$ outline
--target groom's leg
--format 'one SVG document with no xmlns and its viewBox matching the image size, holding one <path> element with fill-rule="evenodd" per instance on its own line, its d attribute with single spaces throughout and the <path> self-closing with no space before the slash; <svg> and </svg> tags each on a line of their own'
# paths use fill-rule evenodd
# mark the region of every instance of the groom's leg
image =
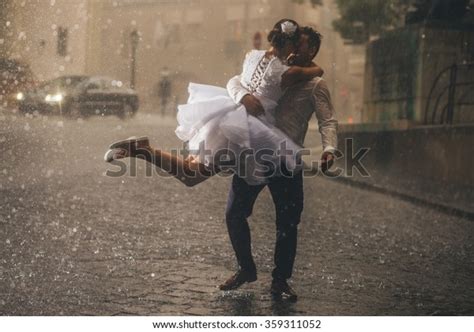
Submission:
<svg viewBox="0 0 474 332">
<path fill-rule="evenodd" d="M 241 178 L 234 174 L 228 198 L 226 213 L 226 223 L 231 242 L 240 268 L 245 271 L 253 273 L 257 270 L 251 252 L 251 239 L 249 227 L 247 219 L 252 213 L 253 206 L 258 195 L 265 186 L 263 185 L 253 186 L 249 185 Z"/>
<path fill-rule="evenodd" d="M 272 273 L 273 280 L 285 280 L 291 277 L 296 254 L 297 242 L 297 229 L 302 211 L 304 198 L 303 193 L 303 172 L 299 172 L 291 177 L 285 177 L 281 176 L 272 178 L 269 186 L 276 209 L 276 241 L 274 257 L 275 267 Z"/>
</svg>

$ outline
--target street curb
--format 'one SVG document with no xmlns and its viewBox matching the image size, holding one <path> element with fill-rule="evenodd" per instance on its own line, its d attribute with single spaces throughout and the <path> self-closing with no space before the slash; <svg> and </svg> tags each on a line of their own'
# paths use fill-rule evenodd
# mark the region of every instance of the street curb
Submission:
<svg viewBox="0 0 474 332">
<path fill-rule="evenodd" d="M 474 222 L 474 212 L 465 210 L 445 204 L 434 202 L 424 198 L 384 187 L 379 186 L 356 180 L 354 180 L 344 177 L 338 177 L 333 179 L 344 184 L 366 190 L 384 194 L 399 198 L 406 201 L 419 205 L 425 206 L 444 212 L 444 213 L 467 219 Z"/>
</svg>

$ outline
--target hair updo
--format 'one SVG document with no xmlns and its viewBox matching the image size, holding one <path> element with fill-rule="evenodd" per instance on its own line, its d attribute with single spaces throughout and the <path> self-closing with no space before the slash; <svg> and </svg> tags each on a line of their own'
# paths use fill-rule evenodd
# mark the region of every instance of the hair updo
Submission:
<svg viewBox="0 0 474 332">
<path fill-rule="evenodd" d="M 288 41 L 296 45 L 299 40 L 300 29 L 298 24 L 296 21 L 289 19 L 282 19 L 275 24 L 274 27 L 270 32 L 267 39 L 272 46 L 278 49 L 282 49 Z"/>
</svg>

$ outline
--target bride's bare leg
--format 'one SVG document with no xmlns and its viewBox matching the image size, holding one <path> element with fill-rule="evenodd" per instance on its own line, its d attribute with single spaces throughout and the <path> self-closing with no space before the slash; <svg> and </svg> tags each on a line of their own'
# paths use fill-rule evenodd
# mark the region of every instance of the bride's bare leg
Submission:
<svg viewBox="0 0 474 332">
<path fill-rule="evenodd" d="M 154 149 L 152 147 L 148 147 L 137 150 L 134 154 L 138 158 L 143 159 L 151 163 L 172 175 L 188 187 L 194 186 L 206 180 L 219 172 L 218 167 L 208 167 L 201 163 L 188 159 L 183 158 L 165 151 Z"/>
</svg>

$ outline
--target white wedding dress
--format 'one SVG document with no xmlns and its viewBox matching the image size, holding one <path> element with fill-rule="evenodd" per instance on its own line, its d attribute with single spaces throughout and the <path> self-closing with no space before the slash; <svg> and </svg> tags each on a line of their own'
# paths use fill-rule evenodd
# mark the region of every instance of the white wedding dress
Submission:
<svg viewBox="0 0 474 332">
<path fill-rule="evenodd" d="M 223 165 L 235 171 L 250 184 L 254 185 L 266 183 L 269 175 L 277 174 L 283 162 L 287 170 L 295 170 L 302 165 L 297 164 L 297 153 L 301 148 L 275 126 L 275 110 L 278 101 L 283 94 L 280 83 L 282 75 L 289 67 L 285 65 L 276 57 L 269 58 L 265 57 L 266 51 L 253 50 L 246 55 L 241 76 L 241 84 L 253 95 L 259 99 L 266 113 L 258 118 L 247 114 L 245 107 L 241 104 L 235 103 L 224 88 L 213 86 L 193 83 L 189 84 L 189 98 L 187 104 L 178 106 L 177 120 L 179 124 L 176 130 L 177 137 L 188 143 L 188 150 L 198 161 L 207 165 L 212 164 Z M 254 156 L 247 156 L 244 161 L 238 157 L 245 154 L 252 150 Z M 216 160 L 217 155 L 221 156 Z"/>
</svg>

